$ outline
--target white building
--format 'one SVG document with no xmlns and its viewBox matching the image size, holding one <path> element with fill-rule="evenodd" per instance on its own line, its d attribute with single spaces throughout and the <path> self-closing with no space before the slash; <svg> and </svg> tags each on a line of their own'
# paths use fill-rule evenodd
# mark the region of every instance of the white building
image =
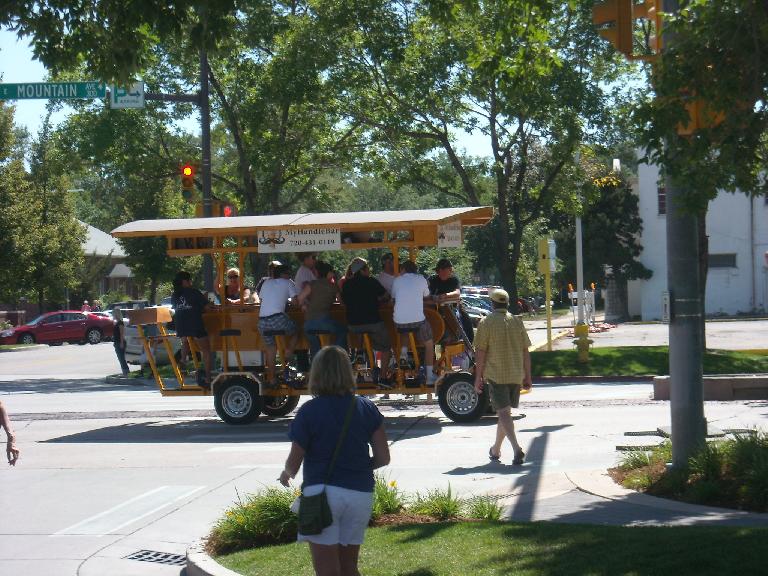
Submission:
<svg viewBox="0 0 768 576">
<path fill-rule="evenodd" d="M 768 197 L 749 198 L 741 193 L 733 194 L 722 192 L 710 203 L 707 218 L 707 234 L 709 238 L 709 266 L 706 291 L 706 315 L 723 314 L 734 314 L 768 310 Z M 666 245 L 666 198 L 664 189 L 660 184 L 658 167 L 640 163 L 638 167 L 638 181 L 634 187 L 639 196 L 639 211 L 644 225 L 640 242 L 643 247 L 640 259 L 646 267 L 653 271 L 652 279 L 631 281 L 627 289 L 630 316 L 639 316 L 644 320 L 662 319 L 663 295 L 667 288 Z"/>
</svg>

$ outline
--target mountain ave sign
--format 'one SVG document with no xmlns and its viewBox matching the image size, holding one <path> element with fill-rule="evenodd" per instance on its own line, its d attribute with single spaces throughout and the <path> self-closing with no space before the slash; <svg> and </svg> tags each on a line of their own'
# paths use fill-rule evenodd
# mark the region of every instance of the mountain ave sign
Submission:
<svg viewBox="0 0 768 576">
<path fill-rule="evenodd" d="M 106 94 L 106 84 L 102 82 L 91 81 L 86 82 L 21 83 L 11 84 L 0 84 L 0 100 L 41 99 L 89 99 L 104 98 Z"/>
</svg>

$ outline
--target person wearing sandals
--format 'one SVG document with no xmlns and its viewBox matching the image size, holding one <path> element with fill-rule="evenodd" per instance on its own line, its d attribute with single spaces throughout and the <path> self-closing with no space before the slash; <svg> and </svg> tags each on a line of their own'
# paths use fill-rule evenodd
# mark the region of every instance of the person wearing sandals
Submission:
<svg viewBox="0 0 768 576">
<path fill-rule="evenodd" d="M 197 384 L 202 387 L 210 388 L 213 357 L 208 336 L 203 321 L 203 312 L 211 306 L 207 298 L 198 290 L 192 287 L 191 276 L 187 271 L 179 271 L 173 281 L 172 306 L 175 311 L 173 317 L 176 330 L 176 334 L 179 338 L 192 337 L 203 356 L 204 371 L 199 371 L 197 375 Z"/>
<path fill-rule="evenodd" d="M 478 394 L 483 393 L 484 381 L 488 383 L 492 406 L 498 417 L 495 442 L 490 448 L 488 454 L 490 461 L 500 461 L 502 443 L 506 437 L 512 445 L 514 452 L 513 465 L 521 465 L 526 457 L 516 437 L 510 408 L 518 408 L 521 388 L 530 389 L 532 385 L 530 355 L 529 351 L 530 341 L 522 320 L 508 311 L 509 295 L 505 290 L 498 289 L 491 292 L 490 297 L 494 311 L 479 323 L 475 337 L 474 344 L 476 350 L 475 389 Z"/>
<path fill-rule="evenodd" d="M 279 480 L 284 486 L 288 486 L 303 464 L 302 494 L 312 496 L 325 490 L 332 517 L 332 524 L 316 535 L 298 535 L 298 541 L 305 541 L 309 543 L 314 568 L 316 575 L 359 575 L 358 566 L 359 553 L 372 512 L 374 483 L 374 470 L 390 463 L 390 457 L 383 417 L 376 405 L 366 398 L 355 396 L 355 381 L 347 352 L 338 346 L 329 346 L 322 349 L 314 356 L 309 377 L 309 390 L 315 396 L 298 410 L 289 430 L 291 448 Z"/>
</svg>

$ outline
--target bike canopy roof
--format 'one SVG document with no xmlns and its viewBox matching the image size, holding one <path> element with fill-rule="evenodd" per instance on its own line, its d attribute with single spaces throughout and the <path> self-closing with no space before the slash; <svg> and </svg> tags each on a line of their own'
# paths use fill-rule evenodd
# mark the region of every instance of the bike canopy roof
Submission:
<svg viewBox="0 0 768 576">
<path fill-rule="evenodd" d="M 168 244 L 168 254 L 174 256 L 228 252 L 246 252 L 271 253 L 353 250 L 368 248 L 413 248 L 425 246 L 456 247 L 461 245 L 464 227 L 486 224 L 493 216 L 493 207 L 462 207 L 420 210 L 320 213 L 202 218 L 139 220 L 122 225 L 110 233 L 117 238 L 166 237 Z"/>
</svg>

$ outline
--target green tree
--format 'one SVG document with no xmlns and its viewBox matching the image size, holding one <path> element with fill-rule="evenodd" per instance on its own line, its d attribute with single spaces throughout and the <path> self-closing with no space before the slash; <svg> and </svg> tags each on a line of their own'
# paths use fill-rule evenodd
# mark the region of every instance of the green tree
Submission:
<svg viewBox="0 0 768 576">
<path fill-rule="evenodd" d="M 79 185 L 88 195 L 91 201 L 82 204 L 90 205 L 101 226 L 108 231 L 130 220 L 180 217 L 191 214 L 192 206 L 182 200 L 178 180 L 179 158 L 190 158 L 194 149 L 190 137 L 170 134 L 164 123 L 165 117 L 161 114 L 103 110 L 83 110 L 70 118 L 59 130 L 62 135 L 66 134 L 71 154 L 75 158 Z M 182 264 L 179 260 L 167 256 L 165 240 L 161 238 L 121 239 L 127 255 L 126 263 L 132 270 L 136 282 L 147 287 L 148 297 L 154 303 L 158 285 L 171 279 Z"/>
<path fill-rule="evenodd" d="M 503 284 L 514 298 L 518 292 L 517 270 L 522 256 L 526 228 L 538 222 L 553 210 L 568 206 L 569 180 L 574 176 L 573 157 L 578 144 L 597 134 L 584 128 L 604 125 L 608 120 L 599 81 L 607 78 L 608 66 L 588 67 L 597 50 L 587 2 L 537 2 L 522 0 L 504 0 L 499 2 L 384 3 L 352 9 L 347 14 L 355 39 L 338 72 L 353 83 L 355 99 L 350 114 L 374 130 L 383 156 L 410 156 L 419 161 L 407 162 L 411 174 L 417 169 L 417 179 L 432 181 L 436 188 L 445 188 L 445 180 L 433 166 L 437 151 L 445 155 L 459 182 L 450 190 L 457 202 L 474 205 L 490 200 L 497 209 L 497 224 L 491 245 Z M 489 199 L 484 198 L 479 183 L 483 162 L 461 157 L 455 136 L 461 131 L 479 131 L 487 137 L 493 189 Z"/>
<path fill-rule="evenodd" d="M 35 266 L 32 254 L 32 249 L 35 239 L 35 231 L 32 225 L 35 217 L 34 206 L 29 200 L 34 195 L 21 158 L 15 156 L 16 138 L 13 119 L 13 108 L 0 101 L 0 301 L 16 304 L 21 296 L 26 296 L 29 288 L 29 273 Z"/>
<path fill-rule="evenodd" d="M 77 221 L 67 192 L 68 182 L 64 175 L 66 163 L 55 134 L 50 131 L 50 110 L 34 144 L 30 158 L 30 193 L 25 200 L 32 206 L 33 218 L 26 223 L 33 238 L 30 249 L 32 265 L 25 273 L 29 289 L 35 294 L 39 309 L 44 310 L 46 303 L 60 305 L 66 298 L 67 291 L 77 287 L 79 283 L 78 272 L 81 268 L 83 260 L 83 246 L 86 236 L 86 229 Z"/>
<path fill-rule="evenodd" d="M 637 242 L 643 226 L 638 209 L 639 200 L 628 184 L 620 175 L 610 173 L 605 176 L 594 179 L 592 184 L 594 188 L 593 200 L 587 202 L 582 216 L 583 264 L 585 283 L 597 282 L 606 287 L 609 293 L 608 304 L 611 309 L 606 311 L 606 317 L 624 320 L 628 318 L 627 284 L 629 280 L 650 278 L 652 274 L 638 259 L 643 247 Z M 575 228 L 571 225 L 561 226 L 561 233 L 556 235 L 558 259 L 563 263 L 563 268 L 557 274 L 563 287 L 576 277 L 575 246 Z"/>
</svg>

